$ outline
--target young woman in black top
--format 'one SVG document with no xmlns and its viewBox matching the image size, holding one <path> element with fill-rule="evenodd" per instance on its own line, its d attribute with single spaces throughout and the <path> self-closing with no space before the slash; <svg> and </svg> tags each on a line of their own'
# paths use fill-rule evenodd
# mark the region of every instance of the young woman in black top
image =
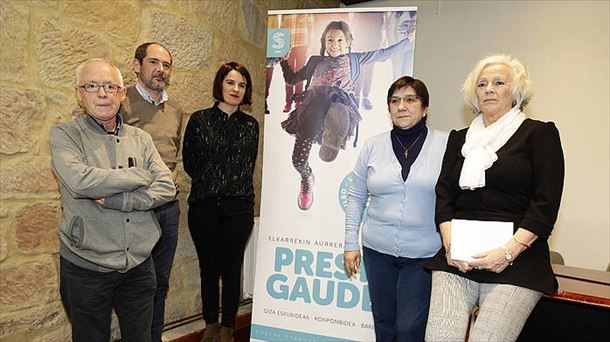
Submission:
<svg viewBox="0 0 610 342">
<path fill-rule="evenodd" d="M 232 331 L 239 302 L 241 270 L 245 247 L 253 226 L 253 209 L 254 197 L 253 174 L 258 148 L 259 127 L 256 119 L 240 110 L 238 106 L 251 104 L 252 84 L 249 72 L 243 65 L 235 62 L 222 64 L 215 77 L 213 95 L 217 101 L 213 107 L 195 112 L 191 115 L 184 135 L 183 152 L 184 169 L 192 179 L 190 194 L 188 200 L 189 206 L 188 219 L 189 229 L 199 258 L 203 315 L 206 325 L 203 341 L 232 341 Z M 222 320 L 218 323 L 220 301 L 222 305 Z M 223 285 L 221 302 L 219 284 L 220 278 Z"/>
</svg>

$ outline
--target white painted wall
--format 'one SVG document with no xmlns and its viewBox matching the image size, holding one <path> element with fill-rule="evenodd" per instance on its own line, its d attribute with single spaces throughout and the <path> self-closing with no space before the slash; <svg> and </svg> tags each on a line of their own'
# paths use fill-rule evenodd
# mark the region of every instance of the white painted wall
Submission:
<svg viewBox="0 0 610 342">
<path fill-rule="evenodd" d="M 568 265 L 596 269 L 606 269 L 610 261 L 609 182 L 609 145 L 610 43 L 609 1 L 433 1 L 410 1 L 378 0 L 351 7 L 418 6 L 418 17 L 414 74 L 426 83 L 431 93 L 430 126 L 442 129 L 462 128 L 469 124 L 472 116 L 463 104 L 460 89 L 465 76 L 479 58 L 490 53 L 499 52 L 514 55 L 528 65 L 536 92 L 532 101 L 525 111 L 532 118 L 555 122 L 560 130 L 566 162 L 566 179 L 563 198 L 558 221 L 550 241 L 552 249 L 560 252 Z"/>
</svg>

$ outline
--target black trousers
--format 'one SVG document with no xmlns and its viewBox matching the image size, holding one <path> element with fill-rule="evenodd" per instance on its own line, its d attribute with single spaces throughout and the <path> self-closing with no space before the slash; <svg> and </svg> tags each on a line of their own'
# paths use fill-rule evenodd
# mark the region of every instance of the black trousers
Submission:
<svg viewBox="0 0 610 342">
<path fill-rule="evenodd" d="M 206 324 L 217 323 L 219 318 L 220 296 L 219 280 L 222 279 L 222 317 L 221 324 L 226 327 L 234 327 L 236 315 L 240 299 L 241 275 L 245 247 L 253 227 L 253 204 L 242 198 L 227 198 L 217 197 L 194 203 L 189 203 L 188 222 L 191 235 L 198 255 L 201 279 L 201 291 L 203 315 Z"/>
<path fill-rule="evenodd" d="M 152 252 L 155 268 L 157 287 L 156 294 L 154 300 L 154 309 L 152 323 L 151 338 L 152 342 L 161 342 L 162 332 L 164 326 L 165 304 L 169 287 L 169 281 L 173 262 L 178 241 L 178 235 L 180 208 L 179 202 L 176 200 L 162 206 L 155 208 L 154 212 L 162 231 L 161 237 L 155 246 Z"/>
<path fill-rule="evenodd" d="M 125 273 L 113 272 L 106 273 L 91 271 L 79 267 L 60 257 L 60 290 L 61 298 L 72 326 L 72 342 L 108 342 L 110 338 L 111 312 L 114 307 L 118 318 L 123 342 L 151 342 L 151 324 L 153 312 L 153 301 L 156 290 L 155 271 L 153 261 L 149 258 L 141 264 Z"/>
</svg>

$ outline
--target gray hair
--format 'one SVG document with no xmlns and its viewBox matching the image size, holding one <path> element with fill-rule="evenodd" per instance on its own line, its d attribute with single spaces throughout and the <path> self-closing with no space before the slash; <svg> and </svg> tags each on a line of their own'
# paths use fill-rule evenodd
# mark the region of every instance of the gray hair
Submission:
<svg viewBox="0 0 610 342">
<path fill-rule="evenodd" d="M 102 58 L 92 58 L 88 60 L 79 65 L 76 69 L 75 74 L 75 87 L 77 87 L 81 85 L 82 70 L 88 64 L 94 62 L 101 62 L 106 64 L 113 68 L 116 72 L 118 78 L 119 86 L 124 87 L 124 84 L 122 74 L 118 68 L 113 64 L 109 62 L 108 62 Z"/>
<path fill-rule="evenodd" d="M 521 110 L 529 103 L 533 95 L 533 88 L 532 83 L 529 78 L 529 74 L 525 66 L 517 59 L 508 55 L 500 54 L 490 55 L 478 61 L 474 68 L 470 72 L 464 82 L 462 89 L 465 102 L 473 113 L 480 114 L 479 104 L 476 95 L 476 88 L 479 75 L 484 68 L 490 65 L 502 64 L 508 66 L 512 71 L 513 80 L 511 88 L 512 106 L 518 105 Z"/>
</svg>

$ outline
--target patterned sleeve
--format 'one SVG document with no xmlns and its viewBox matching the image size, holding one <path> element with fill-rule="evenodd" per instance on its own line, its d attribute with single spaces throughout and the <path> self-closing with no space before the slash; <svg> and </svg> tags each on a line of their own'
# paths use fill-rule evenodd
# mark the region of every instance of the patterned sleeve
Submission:
<svg viewBox="0 0 610 342">
<path fill-rule="evenodd" d="M 310 59 L 305 66 L 295 73 L 292 69 L 287 60 L 283 60 L 280 64 L 282 69 L 285 82 L 290 85 L 295 85 L 307 79 L 306 71 L 309 63 L 312 60 Z"/>
<path fill-rule="evenodd" d="M 251 172 L 254 173 L 254 170 L 256 162 L 258 152 L 259 136 L 259 127 L 258 123 L 256 119 L 252 118 L 251 133 L 252 141 L 250 145 L 251 145 L 251 149 L 249 155 L 250 164 Z"/>
<path fill-rule="evenodd" d="M 203 147 L 201 120 L 200 119 L 202 112 L 196 112 L 191 115 L 188 121 L 184 136 L 182 154 L 184 170 L 192 179 L 198 177 L 204 168 L 205 162 Z"/>
</svg>

